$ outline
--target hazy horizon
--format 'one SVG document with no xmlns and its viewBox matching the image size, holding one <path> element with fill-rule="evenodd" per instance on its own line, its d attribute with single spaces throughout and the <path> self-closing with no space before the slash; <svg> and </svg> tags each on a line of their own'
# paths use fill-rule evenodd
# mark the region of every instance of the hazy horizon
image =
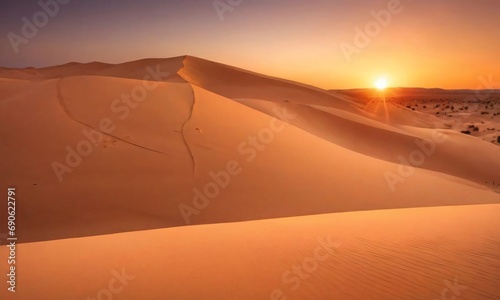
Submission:
<svg viewBox="0 0 500 300">
<path fill-rule="evenodd" d="M 347 89 L 373 86 L 373 81 L 382 76 L 387 78 L 389 86 L 414 86 L 426 88 L 465 89 L 476 89 L 481 86 L 480 78 L 497 77 L 500 64 L 497 53 L 500 48 L 500 17 L 494 8 L 497 2 L 489 0 L 471 2 L 446 0 L 434 1 L 387 0 L 367 1 L 330 1 L 316 0 L 305 3 L 297 0 L 253 1 L 143 1 L 96 1 L 60 0 L 57 10 L 49 5 L 56 0 L 42 0 L 46 5 L 45 11 L 37 1 L 23 2 L 8 2 L 0 12 L 2 41 L 0 65 L 13 68 L 54 66 L 74 61 L 96 61 L 117 63 L 153 57 L 172 57 L 190 55 L 268 75 L 305 83 L 327 89 Z M 23 25 L 39 22 L 34 37 L 23 35 Z M 43 11 L 53 12 L 45 21 Z"/>
<path fill-rule="evenodd" d="M 15 68 L 0 66 L 0 68 L 13 69 L 19 69 L 19 70 L 32 68 L 37 69 L 49 68 L 54 67 L 62 66 L 75 63 L 79 64 L 100 63 L 106 64 L 115 65 L 121 64 L 133 61 L 137 61 L 151 59 L 166 59 L 178 57 L 191 56 L 196 57 L 192 55 L 180 55 L 173 57 L 153 57 L 143 58 L 135 60 L 113 63 L 102 61 L 69 61 L 64 63 L 40 67 L 28 66 L 30 67 Z M 477 89 L 471 88 L 453 88 L 431 87 L 405 86 L 389 86 L 386 90 L 397 89 L 418 89 L 429 90 L 438 89 L 450 91 L 472 91 L 481 90 L 496 91 L 500 91 L 500 88 L 481 88 Z M 358 90 L 377 89 L 371 85 L 366 87 L 362 87 L 340 88 L 335 87 L 327 88 L 322 89 L 329 90 L 341 90 L 345 91 L 354 90 Z M 260 72 L 248 69 L 244 69 L 246 70 L 262 74 L 263 75 L 269 75 Z M 224 64 L 224 63 L 215 61 L 213 62 Z M 286 79 L 288 78 L 284 78 L 277 77 L 275 78 Z M 198 57 L 199 58 L 207 60 L 206 58 Z M 318 87 L 313 84 L 309 84 L 312 86 Z M 231 66 L 234 67 L 239 67 L 237 66 Z M 293 81 L 293 79 L 288 79 Z M 303 82 L 295 81 L 301 83 Z"/>
</svg>

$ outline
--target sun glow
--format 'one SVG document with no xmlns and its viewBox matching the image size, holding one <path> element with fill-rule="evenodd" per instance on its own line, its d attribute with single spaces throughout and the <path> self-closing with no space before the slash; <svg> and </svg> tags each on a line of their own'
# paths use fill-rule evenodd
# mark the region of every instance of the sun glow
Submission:
<svg viewBox="0 0 500 300">
<path fill-rule="evenodd" d="M 383 90 L 387 88 L 388 84 L 387 79 L 382 77 L 382 78 L 377 79 L 375 82 L 375 87 L 379 90 Z"/>
</svg>

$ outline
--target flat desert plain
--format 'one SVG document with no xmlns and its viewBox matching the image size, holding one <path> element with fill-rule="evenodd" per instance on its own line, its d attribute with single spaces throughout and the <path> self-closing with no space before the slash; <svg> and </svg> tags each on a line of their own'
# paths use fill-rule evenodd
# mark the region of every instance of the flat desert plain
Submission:
<svg viewBox="0 0 500 300">
<path fill-rule="evenodd" d="M 119 64 L 75 63 L 40 69 L 0 69 L 0 182 L 6 195 L 8 187 L 16 187 L 16 293 L 8 293 L 5 274 L 0 293 L 2 299 L 396 299 L 500 299 L 500 93 L 494 90 L 460 91 L 413 89 L 359 90 L 325 90 L 189 56 L 164 59 L 147 59 Z M 10 248 L 0 247 L 0 270 L 7 275 Z M 2 220 L 7 220 L 7 201 L 0 202 Z M 2 244 L 6 244 L 7 227 L 2 222 Z"/>
</svg>

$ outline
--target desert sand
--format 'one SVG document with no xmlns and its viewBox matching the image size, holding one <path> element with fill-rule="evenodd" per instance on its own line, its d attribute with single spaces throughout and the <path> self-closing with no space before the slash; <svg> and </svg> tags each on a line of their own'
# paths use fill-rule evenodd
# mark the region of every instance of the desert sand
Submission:
<svg viewBox="0 0 500 300">
<path fill-rule="evenodd" d="M 485 98 L 471 100 L 474 92 L 414 89 L 379 92 L 371 90 L 329 91 L 189 56 L 164 59 L 148 59 L 120 64 L 78 63 L 39 69 L 0 69 L 1 188 L 17 187 L 18 285 L 14 299 L 226 299 L 455 299 L 496 299 L 500 297 L 500 151 L 500 99 L 497 91 L 490 91 Z M 7 270 L 8 248 L 0 248 L 0 270 Z M 0 204 L 2 219 L 6 218 L 6 202 Z M 116 272 L 130 274 L 117 280 Z"/>
</svg>

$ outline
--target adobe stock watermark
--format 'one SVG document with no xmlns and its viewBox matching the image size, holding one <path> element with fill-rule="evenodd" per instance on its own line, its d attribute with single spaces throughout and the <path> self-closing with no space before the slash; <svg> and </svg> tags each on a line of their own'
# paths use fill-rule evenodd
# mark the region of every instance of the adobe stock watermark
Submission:
<svg viewBox="0 0 500 300">
<path fill-rule="evenodd" d="M 332 254 L 334 254 L 341 244 L 339 243 L 335 243 L 331 240 L 331 236 L 329 236 L 325 239 L 317 238 L 318 244 L 311 255 L 305 258 L 298 264 L 293 265 L 291 268 L 283 272 L 281 277 L 283 285 L 287 285 L 287 292 L 292 293 L 298 290 L 302 284 L 303 281 L 310 279 L 313 274 L 318 270 L 322 263 L 329 259 Z M 277 288 L 270 293 L 270 300 L 287 300 L 286 292 L 283 289 Z"/>
<path fill-rule="evenodd" d="M 397 184 L 406 182 L 404 181 L 414 174 L 415 169 L 423 165 L 428 157 L 434 154 L 437 148 L 437 145 L 444 143 L 447 139 L 447 135 L 435 130 L 434 129 L 431 135 L 431 140 L 426 140 L 416 139 L 415 142 L 416 148 L 406 158 L 401 155 L 397 158 L 399 162 L 398 170 L 397 174 L 388 170 L 384 174 L 388 186 L 392 192 L 395 192 Z M 493 82 L 493 74 L 489 74 L 488 78 L 481 76 L 478 77 L 479 83 L 475 92 L 475 96 L 466 97 L 463 101 L 468 103 L 474 101 L 469 110 L 471 111 L 479 109 L 480 101 L 485 100 L 492 95 L 494 88 L 500 87 L 500 82 Z M 468 115 L 461 115 L 450 121 L 454 124 L 450 126 L 452 130 L 459 131 L 469 117 Z"/>
<path fill-rule="evenodd" d="M 458 282 L 458 278 L 455 278 L 454 282 L 452 283 L 448 280 L 443 281 L 446 286 L 446 287 L 442 289 L 440 296 L 442 297 L 434 299 L 435 300 L 456 300 L 458 296 L 459 297 L 461 296 L 462 292 L 468 288 L 468 287 L 464 285 L 460 285 Z"/>
<path fill-rule="evenodd" d="M 41 0 L 37 2 L 41 9 L 32 15 L 31 20 L 26 17 L 22 17 L 21 20 L 23 24 L 20 31 L 20 35 L 13 32 L 8 32 L 7 37 L 15 53 L 18 54 L 20 50 L 19 51 L 20 44 L 28 44 L 29 40 L 35 38 L 39 32 L 40 29 L 46 26 L 49 22 L 50 18 L 56 17 L 60 10 L 61 6 L 68 4 L 71 0 Z"/>
<path fill-rule="evenodd" d="M 232 12 L 245 1 L 243 0 L 213 0 L 212 4 L 221 22 L 224 21 L 224 15 L 228 12 Z"/>
<path fill-rule="evenodd" d="M 493 81 L 493 74 L 490 73 L 486 79 L 484 76 L 479 76 L 478 79 L 479 83 L 477 87 L 476 86 L 476 91 L 475 93 L 477 98 L 481 100 L 485 100 L 492 95 L 493 91 L 497 89 L 500 89 L 500 82 L 497 82 Z M 483 92 L 484 90 L 486 94 L 481 93 Z"/>
<path fill-rule="evenodd" d="M 117 270 L 112 270 L 111 273 L 113 276 L 109 281 L 107 287 L 99 290 L 95 297 L 87 297 L 87 300 L 112 300 L 115 294 L 116 295 L 123 292 L 123 291 L 129 284 L 129 283 L 135 279 L 135 276 L 133 276 L 126 274 L 125 268 L 122 268 L 121 272 L 115 271 Z"/>
<path fill-rule="evenodd" d="M 374 39 L 380 35 L 383 29 L 389 26 L 392 21 L 394 15 L 398 15 L 404 10 L 400 0 L 389 0 L 387 4 L 387 8 L 379 11 L 372 10 L 370 13 L 373 18 L 362 27 L 357 26 L 353 29 L 355 33 L 352 44 L 343 41 L 339 46 L 347 63 L 351 63 L 353 54 L 360 54 L 362 50 L 368 47 Z"/>
<path fill-rule="evenodd" d="M 95 147 L 99 146 L 104 139 L 104 135 L 110 135 L 115 131 L 116 127 L 112 119 L 105 117 L 99 121 L 98 130 L 91 128 L 82 130 L 83 139 L 74 147 L 69 146 L 65 146 L 66 154 L 64 163 L 57 161 L 52 162 L 51 166 L 59 182 L 62 182 L 65 174 L 69 174 L 82 163 L 84 157 L 90 156 L 93 152 Z M 158 87 L 158 82 L 168 77 L 170 73 L 161 71 L 158 64 L 154 70 L 151 66 L 146 67 L 147 74 L 142 81 L 142 84 L 133 87 L 128 94 L 123 94 L 112 102 L 109 109 L 122 121 L 128 118 L 131 110 L 137 108 L 147 97 L 148 93 Z M 157 81 L 150 81 L 151 78 Z"/>
<path fill-rule="evenodd" d="M 219 196 L 222 190 L 228 187 L 233 177 L 237 176 L 243 172 L 243 167 L 241 163 L 235 160 L 229 160 L 226 164 L 224 169 L 217 172 L 209 172 L 211 180 L 204 185 L 202 189 L 194 188 L 193 191 L 194 196 L 191 205 L 184 203 L 178 205 L 179 210 L 187 225 L 191 224 L 191 217 L 194 215 L 199 215 L 201 211 L 208 207 L 211 201 Z M 277 135 L 286 129 L 286 124 L 296 116 L 288 113 L 286 108 L 280 109 L 275 108 L 273 111 L 278 118 L 271 118 L 267 127 L 261 129 L 256 135 L 250 136 L 244 141 L 239 144 L 237 148 L 238 152 L 244 159 L 247 163 L 251 163 L 257 158 L 258 154 L 266 149 L 268 145 L 272 143 Z"/>
</svg>

